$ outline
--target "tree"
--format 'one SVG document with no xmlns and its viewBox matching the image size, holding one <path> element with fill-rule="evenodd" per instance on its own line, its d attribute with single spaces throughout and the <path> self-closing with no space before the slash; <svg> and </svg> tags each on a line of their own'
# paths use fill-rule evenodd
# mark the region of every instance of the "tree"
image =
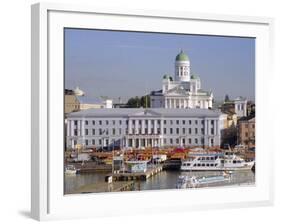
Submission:
<svg viewBox="0 0 281 224">
<path fill-rule="evenodd" d="M 237 127 L 233 125 L 228 128 L 223 130 L 221 141 L 222 146 L 223 145 L 228 144 L 231 146 L 233 146 L 237 144 L 237 137 L 238 139 L 237 132 Z"/>
<path fill-rule="evenodd" d="M 128 104 L 126 104 L 128 108 L 138 108 L 142 107 L 145 108 L 149 108 L 150 106 L 150 96 L 148 95 L 144 96 L 142 96 L 139 98 L 138 96 L 130 98 L 127 103 Z"/>
</svg>

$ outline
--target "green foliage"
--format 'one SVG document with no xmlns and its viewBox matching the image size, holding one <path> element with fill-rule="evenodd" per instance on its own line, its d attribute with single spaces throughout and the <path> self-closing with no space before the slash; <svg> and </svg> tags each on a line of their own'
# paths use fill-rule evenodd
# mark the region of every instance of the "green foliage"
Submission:
<svg viewBox="0 0 281 224">
<path fill-rule="evenodd" d="M 237 137 L 238 139 L 237 132 L 237 127 L 233 125 L 232 126 L 228 128 L 223 130 L 222 135 L 221 141 L 221 145 L 230 144 L 228 145 L 233 146 L 237 144 Z"/>
<path fill-rule="evenodd" d="M 141 107 L 145 108 L 149 108 L 150 106 L 150 97 L 151 96 L 148 95 L 139 97 L 138 96 L 130 98 L 127 103 L 128 104 L 126 104 L 128 108 L 139 108 Z"/>
</svg>

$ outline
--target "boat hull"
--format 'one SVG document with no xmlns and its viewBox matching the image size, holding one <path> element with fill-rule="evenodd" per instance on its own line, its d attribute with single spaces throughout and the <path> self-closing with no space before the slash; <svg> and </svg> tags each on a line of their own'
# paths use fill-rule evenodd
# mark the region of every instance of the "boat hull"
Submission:
<svg viewBox="0 0 281 224">
<path fill-rule="evenodd" d="M 232 166 L 226 167 L 228 166 L 214 167 L 196 167 L 192 166 L 188 167 L 184 166 L 181 166 L 181 170 L 184 171 L 232 171 L 247 170 L 251 170 L 255 163 L 253 162 L 247 162 L 241 166 L 236 166 L 230 167 Z"/>
</svg>

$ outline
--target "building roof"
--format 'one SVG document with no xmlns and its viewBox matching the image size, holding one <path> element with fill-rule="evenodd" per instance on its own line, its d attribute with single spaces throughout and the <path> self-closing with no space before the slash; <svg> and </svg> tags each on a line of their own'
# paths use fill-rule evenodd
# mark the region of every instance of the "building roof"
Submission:
<svg viewBox="0 0 281 224">
<path fill-rule="evenodd" d="M 181 52 L 177 55 L 175 60 L 178 61 L 189 61 L 189 56 L 188 58 L 187 54 L 185 54 L 181 49 Z"/>
<path fill-rule="evenodd" d="M 146 108 L 148 109 L 142 108 L 112 108 L 108 109 L 105 108 L 101 109 L 90 109 L 77 112 L 75 112 L 68 114 L 68 117 L 108 117 L 132 117 L 136 116 L 159 117 L 163 116 L 166 117 L 217 117 L 221 115 L 223 115 L 223 113 L 218 110 L 204 109 L 198 109 L 200 108 L 192 109 L 181 109 L 177 108 L 173 109 L 161 108 Z"/>
</svg>

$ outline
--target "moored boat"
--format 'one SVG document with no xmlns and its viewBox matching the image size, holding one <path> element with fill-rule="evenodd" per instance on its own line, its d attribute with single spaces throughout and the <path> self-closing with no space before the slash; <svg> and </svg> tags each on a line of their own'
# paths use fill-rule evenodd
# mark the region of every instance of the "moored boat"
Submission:
<svg viewBox="0 0 281 224">
<path fill-rule="evenodd" d="M 67 165 L 65 169 L 65 174 L 68 175 L 75 175 L 77 172 L 77 170 L 74 165 Z"/>
<path fill-rule="evenodd" d="M 242 158 L 238 156 L 233 153 L 213 152 L 201 152 L 197 153 L 195 152 L 191 154 L 190 155 L 187 160 L 182 160 L 181 166 L 181 170 L 186 171 L 219 171 L 240 170 L 251 170 L 254 165 L 255 161 L 246 161 Z"/>
</svg>

